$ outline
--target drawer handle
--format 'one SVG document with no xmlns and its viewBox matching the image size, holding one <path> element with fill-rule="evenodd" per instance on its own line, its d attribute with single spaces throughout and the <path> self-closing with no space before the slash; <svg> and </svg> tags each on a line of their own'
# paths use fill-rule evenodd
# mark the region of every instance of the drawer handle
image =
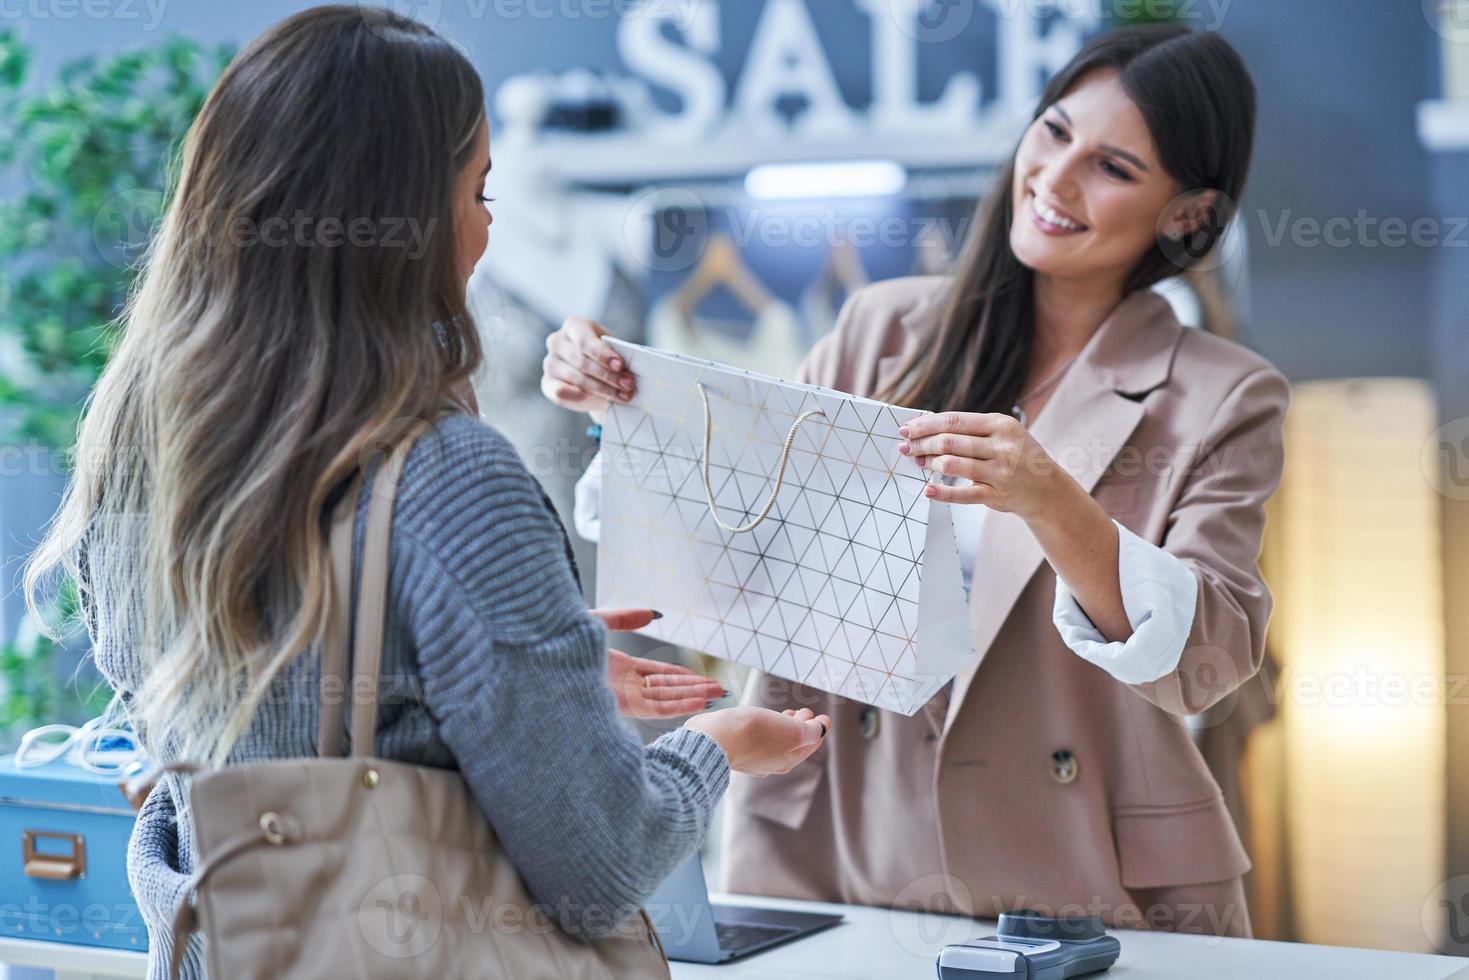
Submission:
<svg viewBox="0 0 1469 980">
<path fill-rule="evenodd" d="M 79 834 L 25 829 L 22 833 L 23 867 L 26 876 L 39 879 L 54 880 L 65 880 L 84 877 L 86 870 L 86 854 L 84 837 Z M 43 854 L 36 851 L 36 842 L 41 839 L 55 840 L 70 843 L 71 854 Z"/>
</svg>

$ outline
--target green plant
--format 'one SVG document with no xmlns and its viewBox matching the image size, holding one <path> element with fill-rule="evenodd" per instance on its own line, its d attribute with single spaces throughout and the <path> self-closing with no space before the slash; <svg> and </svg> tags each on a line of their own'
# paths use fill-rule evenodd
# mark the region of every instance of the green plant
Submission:
<svg viewBox="0 0 1469 980">
<path fill-rule="evenodd" d="M 112 696 L 108 687 L 89 670 L 78 669 L 70 679 L 63 680 L 56 669 L 65 649 L 39 631 L 33 622 L 26 620 L 14 639 L 0 647 L 0 747 L 14 746 L 26 730 L 42 722 L 78 724 L 103 712 Z M 61 618 L 73 614 L 76 607 L 75 588 L 68 587 L 62 591 L 51 614 Z"/>
<path fill-rule="evenodd" d="M 0 32 L 0 186 L 8 191 L 0 203 L 0 445 L 25 443 L 50 449 L 60 464 L 74 442 L 80 409 L 112 350 L 113 324 L 137 273 L 137 263 L 162 212 L 168 172 L 182 139 L 232 52 L 227 46 L 206 50 L 191 41 L 174 37 L 146 49 L 78 60 L 63 67 L 54 81 L 34 86 L 29 78 L 33 52 L 14 31 Z M 41 721 L 79 721 L 105 707 L 109 693 L 89 667 L 69 670 L 77 652 L 52 642 L 26 621 L 14 638 L 0 638 L 0 744 Z M 64 591 L 52 613 L 61 616 L 74 609 L 75 597 Z M 31 539 L 36 528 L 6 528 L 13 541 Z"/>
<path fill-rule="evenodd" d="M 231 53 L 227 46 L 206 51 L 192 41 L 175 37 L 149 48 L 103 57 L 88 57 L 66 65 L 53 85 L 28 86 L 31 51 L 14 31 L 0 34 L 0 182 L 20 189 L 0 202 L 0 364 L 17 362 L 0 380 L 0 438 L 36 440 L 57 450 L 72 446 L 80 407 L 111 352 L 112 324 L 135 276 L 137 261 L 162 210 L 166 173 L 181 140 Z"/>
</svg>

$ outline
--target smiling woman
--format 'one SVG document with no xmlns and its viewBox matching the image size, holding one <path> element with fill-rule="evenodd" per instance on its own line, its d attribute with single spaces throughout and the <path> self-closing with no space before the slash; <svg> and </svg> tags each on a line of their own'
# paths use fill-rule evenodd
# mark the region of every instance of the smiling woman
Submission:
<svg viewBox="0 0 1469 980">
<path fill-rule="evenodd" d="M 903 426 L 901 451 L 940 476 L 923 492 L 952 506 L 977 659 L 913 719 L 839 702 L 811 690 L 751 682 L 749 698 L 764 706 L 810 705 L 834 718 L 833 736 L 818 754 L 821 767 L 759 781 L 733 779 L 727 824 L 726 889 L 791 897 L 946 909 L 989 918 L 1022 905 L 1088 911 L 1116 924 L 1245 935 L 1251 931 L 1240 878 L 1249 865 L 1233 824 L 1181 717 L 1209 708 L 1259 669 L 1270 599 L 1257 568 L 1265 502 L 1280 480 L 1287 386 L 1264 359 L 1218 338 L 1183 329 L 1151 286 L 1198 264 L 1220 241 L 1245 182 L 1253 138 L 1255 91 L 1244 64 L 1222 38 L 1174 27 L 1146 27 L 1101 34 L 1056 75 L 978 222 L 956 276 L 882 282 L 853 293 L 838 325 L 805 360 L 800 380 L 931 411 Z M 1125 471 L 1123 451 L 1150 459 L 1145 472 Z"/>
<path fill-rule="evenodd" d="M 1152 285 L 1197 265 L 1220 242 L 1245 181 L 1253 139 L 1255 89 L 1242 61 L 1223 39 L 1173 26 L 1122 29 L 1093 39 L 1055 78 L 981 215 L 957 276 L 891 279 L 852 292 L 837 324 L 804 359 L 797 380 L 930 411 L 899 428 L 899 451 L 946 478 L 925 488 L 953 517 L 976 657 L 912 718 L 755 674 L 745 689 L 748 704 L 829 713 L 832 732 L 804 769 L 759 780 L 732 777 L 726 828 L 725 891 L 959 912 L 987 918 L 1023 906 L 1091 912 L 1113 924 L 1249 935 L 1241 876 L 1250 866 L 1221 795 L 1183 721 L 1225 698 L 1260 668 L 1271 601 L 1257 567 L 1266 500 L 1280 482 L 1287 384 L 1263 358 L 1221 338 L 1183 328 Z M 594 414 L 637 383 L 600 325 L 574 317 L 549 341 L 542 390 L 560 405 Z M 596 466 L 579 487 L 578 526 L 599 534 Z"/>
<path fill-rule="evenodd" d="M 982 204 L 977 227 L 950 292 L 938 335 L 879 397 L 907 405 L 974 412 L 1009 412 L 1026 392 L 1060 365 L 1066 355 L 1045 347 L 1046 334 L 1034 329 L 1039 305 L 1057 306 L 1058 286 L 1089 295 L 1088 306 L 1110 310 L 1123 296 L 1188 270 L 1211 252 L 1231 220 L 1244 186 L 1253 146 L 1255 90 L 1246 68 L 1231 47 L 1215 34 L 1159 25 L 1114 32 L 1096 37 L 1050 84 L 1010 166 L 995 180 L 1001 191 Z"/>
</svg>

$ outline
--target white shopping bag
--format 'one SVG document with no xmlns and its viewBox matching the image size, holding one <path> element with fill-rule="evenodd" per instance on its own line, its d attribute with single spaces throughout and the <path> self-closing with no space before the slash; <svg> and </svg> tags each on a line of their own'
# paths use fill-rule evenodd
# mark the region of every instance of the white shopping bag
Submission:
<svg viewBox="0 0 1469 980">
<path fill-rule="evenodd" d="M 639 632 L 842 696 L 911 715 L 949 681 L 972 655 L 958 552 L 947 506 L 923 496 L 927 474 L 898 450 L 900 424 L 924 413 L 611 339 L 639 383 L 633 401 L 609 405 L 602 434 L 604 463 L 596 603 L 602 607 L 653 607 L 665 616 Z"/>
</svg>

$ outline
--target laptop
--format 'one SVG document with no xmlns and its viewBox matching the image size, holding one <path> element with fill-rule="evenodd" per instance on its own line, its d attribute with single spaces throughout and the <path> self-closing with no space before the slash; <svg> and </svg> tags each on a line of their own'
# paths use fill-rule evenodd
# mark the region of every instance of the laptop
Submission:
<svg viewBox="0 0 1469 980">
<path fill-rule="evenodd" d="M 671 961 L 717 964 L 764 950 L 835 925 L 843 918 L 840 914 L 799 912 L 753 907 L 714 904 L 710 903 L 700 856 L 696 853 L 669 876 L 644 906 Z"/>
</svg>

